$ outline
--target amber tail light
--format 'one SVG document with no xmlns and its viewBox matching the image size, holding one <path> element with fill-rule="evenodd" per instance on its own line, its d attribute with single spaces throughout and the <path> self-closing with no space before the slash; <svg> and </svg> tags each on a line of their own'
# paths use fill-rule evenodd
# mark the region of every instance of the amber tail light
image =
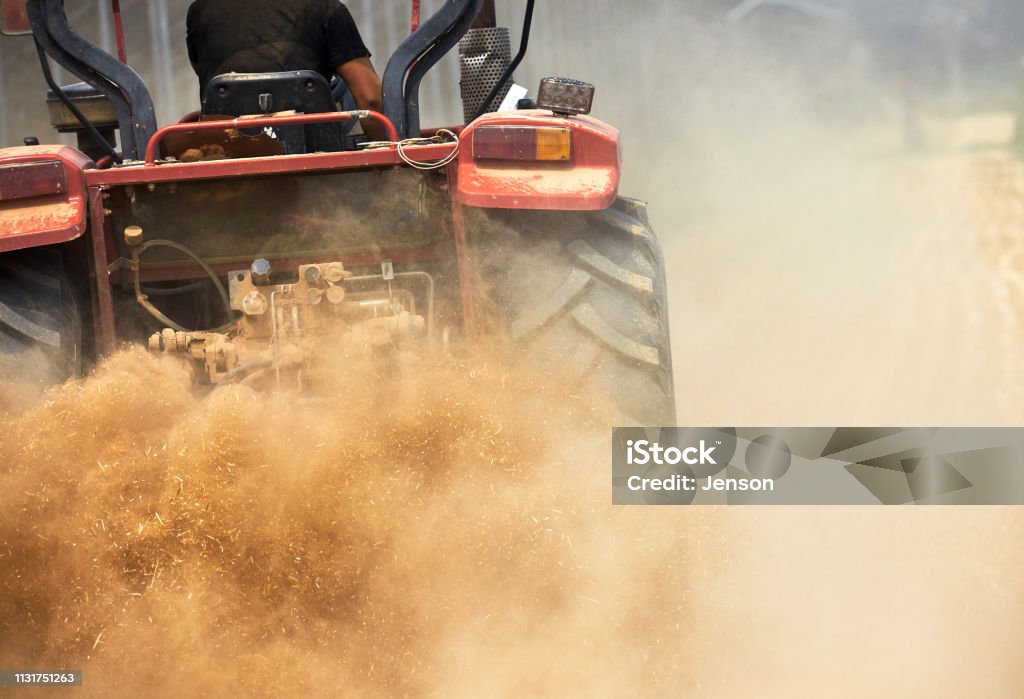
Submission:
<svg viewBox="0 0 1024 699">
<path fill-rule="evenodd" d="M 570 128 L 519 126 L 480 126 L 473 130 L 473 157 L 478 160 L 535 161 L 570 161 L 572 157 L 572 134 Z"/>
</svg>

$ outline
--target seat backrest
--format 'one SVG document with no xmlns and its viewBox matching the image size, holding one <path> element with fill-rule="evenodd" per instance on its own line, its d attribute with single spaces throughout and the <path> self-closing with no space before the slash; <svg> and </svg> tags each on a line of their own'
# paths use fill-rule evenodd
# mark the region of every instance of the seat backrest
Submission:
<svg viewBox="0 0 1024 699">
<path fill-rule="evenodd" d="M 322 75 L 313 70 L 265 73 L 228 73 L 215 76 L 205 87 L 202 98 L 202 114 L 207 115 L 242 116 L 268 114 L 291 110 L 301 113 L 314 113 L 338 111 L 328 83 Z M 279 127 L 274 130 L 286 153 L 315 152 L 319 151 L 332 152 L 344 150 L 346 143 L 344 123 L 337 124 Z"/>
</svg>

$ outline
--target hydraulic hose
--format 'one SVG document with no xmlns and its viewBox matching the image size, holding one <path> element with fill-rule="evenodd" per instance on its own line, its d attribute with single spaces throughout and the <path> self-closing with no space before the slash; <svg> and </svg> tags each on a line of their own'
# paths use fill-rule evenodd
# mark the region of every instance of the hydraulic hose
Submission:
<svg viewBox="0 0 1024 699">
<path fill-rule="evenodd" d="M 173 249 L 186 255 L 198 264 L 207 274 L 213 282 L 229 319 L 233 316 L 227 291 L 219 277 L 210 265 L 203 260 L 190 248 L 178 242 L 162 239 L 144 241 L 141 245 L 132 245 L 132 265 L 134 290 L 137 302 L 155 318 L 168 327 L 180 332 L 188 332 L 188 330 L 171 319 L 149 302 L 147 295 L 143 293 L 140 280 L 140 257 L 145 251 L 157 247 L 163 247 Z"/>
</svg>

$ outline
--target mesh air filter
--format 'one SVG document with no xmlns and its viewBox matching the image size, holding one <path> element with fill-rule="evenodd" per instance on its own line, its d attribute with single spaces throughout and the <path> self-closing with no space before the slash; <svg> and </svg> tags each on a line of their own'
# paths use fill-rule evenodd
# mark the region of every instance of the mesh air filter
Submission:
<svg viewBox="0 0 1024 699">
<path fill-rule="evenodd" d="M 464 108 L 464 119 L 467 123 L 475 116 L 487 95 L 511 63 L 510 29 L 502 27 L 470 29 L 459 42 L 459 49 L 461 94 Z M 496 111 L 513 83 L 511 76 L 503 87 L 485 111 Z"/>
</svg>

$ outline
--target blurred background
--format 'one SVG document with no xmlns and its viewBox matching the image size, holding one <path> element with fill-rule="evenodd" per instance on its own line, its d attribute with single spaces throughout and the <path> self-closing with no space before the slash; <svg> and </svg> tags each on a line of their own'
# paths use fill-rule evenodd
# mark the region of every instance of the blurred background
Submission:
<svg viewBox="0 0 1024 699">
<path fill-rule="evenodd" d="M 710 97 L 703 88 L 764 76 L 793 79 L 818 103 L 812 107 L 877 119 L 879 111 L 898 109 L 901 101 L 953 111 L 1012 105 L 1017 97 L 1024 51 L 1024 4 L 1011 0 L 648 0 L 631 3 L 583 0 L 538 3 L 530 49 L 515 78 L 533 91 L 544 75 L 567 75 L 597 84 L 596 116 L 621 127 L 626 135 L 626 183 L 640 191 L 649 185 L 651 160 L 662 148 L 644 148 L 643 136 L 670 133 L 674 143 L 687 145 L 686 119 Z M 184 51 L 186 0 L 121 0 L 129 60 L 151 88 L 161 124 L 175 121 L 198 106 L 198 87 Z M 0 119 L 0 145 L 15 145 L 27 134 L 50 138 L 43 98 L 45 90 L 30 37 L 5 37 L 0 43 L 0 91 L 4 96 Z M 348 3 L 381 72 L 394 49 L 409 32 L 410 2 L 353 0 Z M 423 91 L 424 125 L 454 124 L 460 121 L 457 61 L 453 53 L 428 77 Z M 72 24 L 98 45 L 113 53 L 116 48 L 108 0 L 68 0 L 67 11 Z M 517 47 L 526 0 L 498 0 L 498 25 L 511 27 L 513 47 Z M 423 17 L 441 5 L 440 0 L 425 0 Z M 76 81 L 57 67 L 57 79 L 64 83 Z"/>
</svg>

